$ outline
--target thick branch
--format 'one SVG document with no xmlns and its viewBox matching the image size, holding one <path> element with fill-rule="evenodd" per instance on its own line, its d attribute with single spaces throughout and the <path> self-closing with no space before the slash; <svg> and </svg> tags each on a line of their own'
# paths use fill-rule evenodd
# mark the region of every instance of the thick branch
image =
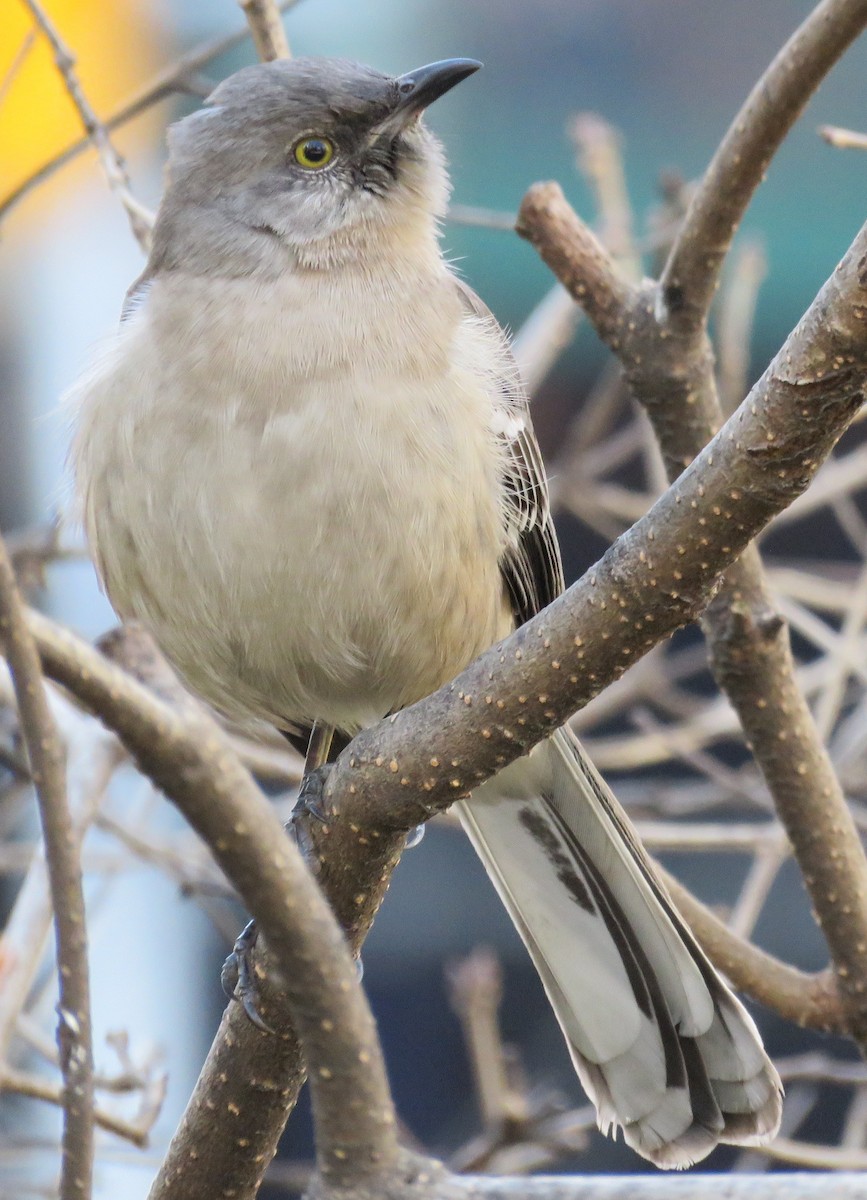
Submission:
<svg viewBox="0 0 867 1200">
<path fill-rule="evenodd" d="M 203 839 L 257 921 L 283 977 L 281 988 L 302 1044 L 311 1076 L 320 1172 L 329 1183 L 376 1178 L 397 1158 L 395 1118 L 375 1028 L 340 928 L 275 813 L 210 717 L 191 703 L 179 715 L 128 676 L 35 613 L 29 619 L 49 671 L 110 724 L 146 774 L 158 784 Z M 280 1057 L 280 1039 L 250 1029 L 256 1042 L 266 1047 L 271 1088 L 282 1091 L 285 1082 L 271 1074 Z M 207 1097 L 213 1123 L 215 1095 L 233 1119 L 234 1104 L 224 1099 L 231 1080 L 225 1075 Z M 250 1159 L 237 1154 L 239 1133 L 236 1123 L 227 1150 L 250 1169 Z M 245 1085 L 267 1090 L 268 1083 L 260 1076 L 245 1077 Z M 273 1026 L 281 1015 L 266 1009 L 262 1014 Z M 250 1067 L 239 1062 L 233 1070 L 246 1074 Z"/>
<path fill-rule="evenodd" d="M 787 631 L 767 591 L 757 549 L 750 545 L 732 568 L 703 620 L 715 676 L 733 704 L 788 833 L 837 969 L 850 1030 L 863 1051 L 867 1051 L 867 866 L 856 829 L 838 781 L 797 681 Z M 741 503 L 756 487 L 790 486 L 808 463 L 791 444 L 791 426 L 801 418 L 821 421 L 826 387 L 852 389 L 850 400 L 856 406 L 863 389 L 867 334 L 863 230 L 846 259 L 847 297 L 839 306 L 841 276 L 839 269 L 745 403 L 707 450 L 732 443 L 752 459 L 754 470 L 742 487 L 732 475 L 723 511 L 742 511 Z M 621 305 L 587 303 L 587 311 L 601 337 L 620 355 L 632 389 L 647 408 L 671 476 L 701 451 L 721 419 L 707 338 L 687 346 L 659 323 L 657 285 L 627 291 Z M 575 296 L 582 277 L 593 287 L 601 277 L 605 299 L 616 294 L 615 267 L 554 185 L 537 185 L 524 200 L 519 227 Z M 770 377 L 791 408 L 783 422 L 754 403 Z M 678 480 L 677 487 L 692 474 L 694 464 Z M 745 427 L 750 430 L 750 443 L 741 435 Z"/>
<path fill-rule="evenodd" d="M 867 25 L 867 0 L 822 0 L 781 50 L 758 81 L 721 142 L 691 202 L 661 278 L 661 292 L 673 331 L 698 333 L 703 329 L 723 263 L 740 221 L 774 154 L 828 71 Z"/>
<path fill-rule="evenodd" d="M 867 373 L 867 278 L 861 261 L 867 251 L 867 225 L 744 404 L 651 510 L 612 546 L 596 567 L 538 616 L 475 661 L 458 679 L 421 703 L 360 734 L 338 760 L 328 781 L 328 797 L 340 797 L 359 825 L 408 828 L 424 814 L 443 808 L 553 731 L 594 694 L 661 639 L 699 613 L 714 582 L 776 513 L 803 491 L 863 402 Z"/>
<path fill-rule="evenodd" d="M 92 1190 L 94 1099 L 92 1043 L 85 909 L 80 866 L 80 841 L 75 832 L 67 803 L 65 754 L 47 702 L 39 656 L 26 624 L 14 574 L 3 543 L 0 538 L 0 635 L 12 677 L 41 821 L 54 919 L 59 998 L 57 1036 L 63 1080 L 64 1126 L 62 1140 L 61 1200 L 88 1200 Z"/>
</svg>

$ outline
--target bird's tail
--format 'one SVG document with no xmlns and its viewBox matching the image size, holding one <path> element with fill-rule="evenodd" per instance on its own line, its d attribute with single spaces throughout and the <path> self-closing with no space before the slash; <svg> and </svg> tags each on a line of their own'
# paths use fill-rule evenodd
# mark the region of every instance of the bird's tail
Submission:
<svg viewBox="0 0 867 1200">
<path fill-rule="evenodd" d="M 715 971 L 675 909 L 623 810 L 569 731 L 563 730 L 480 788 L 460 809 L 461 819 L 535 963 L 564 1034 L 579 1077 L 596 1107 L 602 1132 L 621 1126 L 628 1145 L 662 1168 L 683 1168 L 707 1156 L 718 1142 L 758 1144 L 774 1136 L 781 1116 L 782 1087 L 750 1016 Z"/>
</svg>

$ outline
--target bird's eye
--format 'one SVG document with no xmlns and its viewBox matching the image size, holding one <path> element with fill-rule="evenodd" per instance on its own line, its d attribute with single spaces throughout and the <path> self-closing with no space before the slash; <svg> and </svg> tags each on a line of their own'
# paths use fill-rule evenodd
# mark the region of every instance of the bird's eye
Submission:
<svg viewBox="0 0 867 1200">
<path fill-rule="evenodd" d="M 296 162 L 305 169 L 316 170 L 327 166 L 334 156 L 334 145 L 329 139 L 317 137 L 307 137 L 298 142 L 294 148 L 293 154 Z"/>
</svg>

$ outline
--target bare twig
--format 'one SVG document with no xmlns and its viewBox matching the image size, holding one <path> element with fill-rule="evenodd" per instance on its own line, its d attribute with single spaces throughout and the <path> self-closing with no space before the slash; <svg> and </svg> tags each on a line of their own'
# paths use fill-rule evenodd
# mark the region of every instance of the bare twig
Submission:
<svg viewBox="0 0 867 1200">
<path fill-rule="evenodd" d="M 606 120 L 597 114 L 586 112 L 573 117 L 567 128 L 578 155 L 578 166 L 595 191 L 598 216 L 597 232 L 601 241 L 616 260 L 627 277 L 636 281 L 641 275 L 641 263 L 634 243 L 632 214 L 627 191 L 619 135 Z"/>
<path fill-rule="evenodd" d="M 73 827 L 66 796 L 65 756 L 46 698 L 39 657 L 25 622 L 11 563 L 0 538 L 0 634 L 13 679 L 42 826 L 54 917 L 59 998 L 57 1032 L 63 1081 L 64 1128 L 62 1142 L 61 1200 L 88 1200 L 91 1194 L 93 1161 L 93 1062 L 84 898 L 79 861 L 80 844 Z"/>
<path fill-rule="evenodd" d="M 862 150 L 867 150 L 867 134 L 836 126 L 826 125 L 820 127 L 819 132 L 823 139 L 836 148 L 852 148 Z"/>
<path fill-rule="evenodd" d="M 483 207 L 460 204 L 451 204 L 447 213 L 447 219 L 454 223 L 503 231 L 514 232 L 517 214 Z"/>
<path fill-rule="evenodd" d="M 526 1119 L 525 1098 L 515 1094 L 509 1085 L 506 1057 L 500 1034 L 498 1015 L 502 994 L 502 972 L 496 956 L 487 948 L 479 947 L 465 958 L 450 965 L 446 976 L 452 1008 L 459 1017 L 474 1073 L 476 1090 L 484 1123 L 490 1129 L 499 1129 L 506 1121 Z"/>
<path fill-rule="evenodd" d="M 15 1070 L 9 1066 L 0 1068 L 0 1091 L 13 1093 L 59 1106 L 64 1104 L 63 1091 L 48 1081 L 32 1074 Z M 150 1130 L 159 1113 L 158 1107 L 149 1115 L 148 1122 L 130 1122 L 94 1105 L 93 1114 L 95 1125 L 143 1149 L 148 1146 Z"/>
<path fill-rule="evenodd" d="M 581 317 L 581 310 L 560 284 L 555 284 L 531 312 L 513 340 L 512 349 L 522 379 L 529 393 L 534 394 L 550 371 L 557 359 L 572 339 Z"/>
<path fill-rule="evenodd" d="M 103 122 L 104 127 L 109 133 L 124 125 L 167 97 L 177 93 L 191 92 L 200 96 L 207 94 L 211 89 L 210 81 L 201 81 L 197 74 L 204 65 L 244 42 L 251 33 L 246 25 L 243 29 L 202 43 L 176 61 L 160 71 L 133 96 Z M 74 142 L 45 163 L 0 201 L 0 222 L 35 188 L 46 182 L 58 170 L 72 161 L 93 144 L 89 135 Z M 301 0 L 280 0 L 278 7 L 282 14 L 297 5 Z"/>
<path fill-rule="evenodd" d="M 774 1060 L 783 1082 L 802 1080 L 814 1082 L 825 1082 L 845 1086 L 867 1084 L 867 1067 L 862 1061 L 848 1061 L 836 1059 L 819 1052 L 811 1052 Z"/>
<path fill-rule="evenodd" d="M 25 36 L 6 72 L 0 83 L 0 105 L 4 101 L 19 71 L 27 59 L 36 41 L 36 29 L 29 29 Z"/>
<path fill-rule="evenodd" d="M 97 149 L 109 187 L 119 198 L 127 214 L 132 232 L 142 250 L 147 251 L 153 222 L 153 215 L 137 201 L 132 194 L 126 166 L 114 146 L 106 128 L 96 115 L 81 87 L 75 68 L 76 59 L 63 41 L 53 23 L 38 0 L 22 0 L 37 26 L 52 48 L 56 65 L 90 140 Z"/>
<path fill-rule="evenodd" d="M 238 0 L 247 20 L 258 57 L 265 62 L 290 57 L 290 49 L 278 6 L 274 0 Z"/>
<path fill-rule="evenodd" d="M 43 957 L 52 922 L 52 910 L 44 851 L 40 848 L 30 856 L 30 863 L 3 932 L 3 960 L 0 981 L 0 1062 L 6 1059 L 17 1021 Z M 119 744 L 90 719 L 86 719 L 52 688 L 48 696 L 56 724 L 62 729 L 69 747 L 68 768 L 68 792 L 75 840 L 80 843 L 102 800 L 106 788 L 119 759 Z"/>
</svg>

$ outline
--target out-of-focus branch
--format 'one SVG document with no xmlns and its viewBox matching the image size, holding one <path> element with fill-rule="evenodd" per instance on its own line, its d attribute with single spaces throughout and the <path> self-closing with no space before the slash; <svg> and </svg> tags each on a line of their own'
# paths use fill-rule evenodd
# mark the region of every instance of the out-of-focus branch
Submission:
<svg viewBox="0 0 867 1200">
<path fill-rule="evenodd" d="M 93 1062 L 85 908 L 79 858 L 80 846 L 67 805 L 65 754 L 47 701 L 39 656 L 26 623 L 12 567 L 0 538 L 0 636 L 12 677 L 41 821 L 54 919 L 59 999 L 57 1034 L 63 1083 L 64 1125 L 62 1139 L 61 1200 L 90 1200 L 93 1171 Z"/>
<path fill-rule="evenodd" d="M 558 283 L 546 293 L 527 318 L 513 340 L 512 349 L 521 377 L 529 394 L 534 394 L 574 335 L 582 314 L 580 309 L 565 289 Z"/>
<path fill-rule="evenodd" d="M 142 250 L 148 251 L 154 216 L 132 196 L 130 181 L 124 162 L 112 143 L 108 130 L 97 116 L 81 87 L 75 68 L 76 59 L 60 37 L 57 30 L 38 0 L 23 0 L 37 26 L 52 48 L 57 68 L 91 142 L 97 149 L 109 187 L 119 198 L 127 214 L 132 232 Z"/>
<path fill-rule="evenodd" d="M 260 60 L 267 62 L 290 57 L 290 48 L 280 14 L 280 10 L 275 0 L 237 0 L 245 14 L 257 54 Z"/>
<path fill-rule="evenodd" d="M 626 183 L 619 135 L 610 123 L 596 113 L 586 112 L 575 115 L 569 123 L 568 132 L 577 153 L 579 168 L 594 190 L 598 215 L 597 230 L 600 239 L 629 279 L 641 278 L 641 265 L 633 238 L 632 215 Z"/>
<path fill-rule="evenodd" d="M 42 960 L 53 917 L 44 852 L 41 847 L 33 853 L 2 934 L 2 964 L 0 968 L 0 1062 L 6 1060 L 18 1020 Z M 77 709 L 52 687 L 47 695 L 54 719 L 68 748 L 67 790 L 75 840 L 81 842 L 100 805 L 112 774 L 120 759 L 121 751 L 117 742 Z M 0 685 L 0 697 L 6 690 Z"/>
<path fill-rule="evenodd" d="M 753 88 L 717 150 L 696 192 L 661 277 L 659 298 L 666 311 L 666 322 L 675 332 L 698 334 L 703 330 L 723 262 L 740 221 L 773 156 L 826 74 L 867 25 L 867 0 L 822 0 L 788 41 Z"/>
<path fill-rule="evenodd" d="M 474 1074 L 476 1090 L 484 1123 L 490 1129 L 497 1129 L 510 1120 L 526 1119 L 526 1106 L 510 1087 L 504 1048 L 500 1034 L 498 1016 L 502 993 L 502 971 L 496 956 L 486 947 L 478 947 L 467 957 L 449 965 L 446 978 L 451 1004 L 461 1023 Z"/>
<path fill-rule="evenodd" d="M 826 125 L 819 128 L 819 132 L 823 139 L 836 148 L 852 148 L 862 150 L 867 150 L 867 134 L 836 126 Z"/>
<path fill-rule="evenodd" d="M 63 1091 L 46 1080 L 34 1075 L 7 1067 L 0 1068 L 0 1092 L 10 1092 L 26 1097 L 61 1106 L 64 1102 Z M 141 1148 L 148 1147 L 150 1124 L 131 1122 L 95 1106 L 93 1112 L 95 1124 L 101 1128 Z M 158 1110 L 153 1113 L 154 1120 L 158 1114 Z"/>
</svg>

